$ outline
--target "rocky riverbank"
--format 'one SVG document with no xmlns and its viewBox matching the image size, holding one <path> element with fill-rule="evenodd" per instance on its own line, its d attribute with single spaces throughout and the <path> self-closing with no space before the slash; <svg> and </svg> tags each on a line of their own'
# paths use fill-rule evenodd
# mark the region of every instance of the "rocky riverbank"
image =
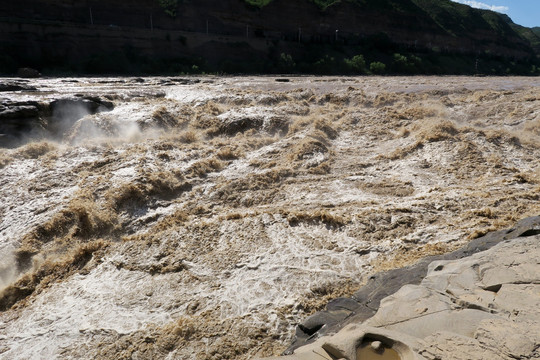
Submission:
<svg viewBox="0 0 540 360">
<path fill-rule="evenodd" d="M 428 257 L 412 266 L 375 275 L 352 297 L 332 300 L 327 306 L 327 310 L 316 314 L 299 324 L 295 341 L 287 352 L 295 354 L 274 359 L 356 359 L 360 360 L 379 359 L 516 359 L 537 359 L 540 355 L 540 261 L 540 216 L 519 221 L 514 228 L 492 233 L 471 242 L 464 248 L 448 254 Z"/>
</svg>

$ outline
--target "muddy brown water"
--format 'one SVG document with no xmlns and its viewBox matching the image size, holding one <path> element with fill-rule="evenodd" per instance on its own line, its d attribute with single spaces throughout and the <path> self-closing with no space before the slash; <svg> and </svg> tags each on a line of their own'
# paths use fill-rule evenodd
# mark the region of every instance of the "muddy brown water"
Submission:
<svg viewBox="0 0 540 360">
<path fill-rule="evenodd" d="M 112 111 L 83 117 L 56 141 L 41 138 L 14 149 L 0 149 L 0 265 L 2 301 L 13 306 L 0 314 L 0 349 L 7 358 L 47 357 L 228 359 L 242 359 L 280 354 L 292 340 L 295 325 L 336 297 L 351 295 L 373 272 L 407 265 L 427 255 L 450 251 L 489 231 L 508 227 L 518 219 L 538 214 L 540 207 L 540 80 L 536 78 L 400 77 L 290 77 L 289 83 L 277 82 L 271 77 L 208 77 L 195 84 L 181 85 L 165 78 L 125 79 L 38 79 L 27 82 L 39 91 L 1 93 L 9 102 L 50 101 L 79 94 L 102 97 L 115 103 Z"/>
<path fill-rule="evenodd" d="M 376 350 L 371 346 L 371 343 L 366 343 L 362 345 L 357 349 L 356 357 L 357 355 L 356 360 L 401 360 L 401 358 L 396 350 L 387 347 L 383 345 L 380 349 Z"/>
</svg>

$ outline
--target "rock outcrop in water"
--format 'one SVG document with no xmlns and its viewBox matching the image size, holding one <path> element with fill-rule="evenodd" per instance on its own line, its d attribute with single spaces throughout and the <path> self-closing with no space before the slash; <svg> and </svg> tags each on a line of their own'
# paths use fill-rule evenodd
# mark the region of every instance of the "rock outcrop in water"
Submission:
<svg viewBox="0 0 540 360">
<path fill-rule="evenodd" d="M 0 147 L 11 147 L 20 145 L 32 140 L 46 138 L 54 140 L 63 138 L 76 122 L 85 116 L 105 111 L 111 111 L 114 107 L 113 103 L 109 100 L 91 96 L 80 95 L 79 96 L 41 101 L 26 100 L 18 101 L 13 101 L 1 99 L 0 108 Z M 28 86 L 9 83 L 3 86 L 8 91 L 33 91 L 37 89 Z"/>
<path fill-rule="evenodd" d="M 17 70 L 17 74 L 19 77 L 26 78 L 37 78 L 41 76 L 41 74 L 37 70 L 30 68 L 20 68 Z"/>
<path fill-rule="evenodd" d="M 350 299 L 339 299 L 328 304 L 328 310 L 313 316 L 300 325 L 296 333 L 307 334 L 312 332 L 311 341 L 319 333 L 326 334 L 309 345 L 299 346 L 292 355 L 273 359 L 307 360 L 324 359 L 369 360 L 378 359 L 399 360 L 428 359 L 539 359 L 540 352 L 540 216 L 521 221 L 512 229 L 493 233 L 473 241 L 465 248 L 449 254 L 427 258 L 410 267 L 372 276 L 366 285 Z"/>
</svg>

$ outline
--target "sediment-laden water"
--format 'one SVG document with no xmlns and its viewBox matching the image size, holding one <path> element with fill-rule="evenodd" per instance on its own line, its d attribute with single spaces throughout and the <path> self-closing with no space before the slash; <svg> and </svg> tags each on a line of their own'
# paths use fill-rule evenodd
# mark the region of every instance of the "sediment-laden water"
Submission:
<svg viewBox="0 0 540 360">
<path fill-rule="evenodd" d="M 0 152 L 0 357 L 7 359 L 49 358 L 218 359 L 243 359 L 280 354 L 292 339 L 295 325 L 334 297 L 351 294 L 374 272 L 409 264 L 424 256 L 453 250 L 489 231 L 510 226 L 515 220 L 540 213 L 540 78 L 394 77 L 292 77 L 286 80 L 267 77 L 206 77 L 198 79 L 157 78 L 1 80 L 24 87 L 0 93 L 4 148 Z"/>
</svg>

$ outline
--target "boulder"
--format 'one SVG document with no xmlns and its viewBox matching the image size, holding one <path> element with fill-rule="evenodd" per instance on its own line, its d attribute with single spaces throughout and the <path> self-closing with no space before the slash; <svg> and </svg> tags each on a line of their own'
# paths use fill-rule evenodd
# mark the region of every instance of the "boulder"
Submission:
<svg viewBox="0 0 540 360">
<path fill-rule="evenodd" d="M 27 85 L 14 82 L 6 82 L 4 83 L 0 83 L 0 92 L 22 91 L 33 91 L 37 90 L 35 87 Z"/>
<path fill-rule="evenodd" d="M 8 100 L 3 101 L 0 105 L 0 147 L 10 147 L 17 146 L 28 139 L 41 138 L 55 138 L 62 137 L 64 133 L 70 129 L 76 121 L 87 115 L 111 110 L 115 107 L 112 102 L 93 96 L 86 96 L 82 95 L 77 97 L 57 99 L 48 102 L 28 101 L 23 101 L 13 102 Z"/>
<path fill-rule="evenodd" d="M 41 73 L 38 71 L 32 68 L 25 67 L 23 68 L 19 68 L 17 72 L 17 75 L 22 78 L 36 78 L 41 77 Z"/>
<path fill-rule="evenodd" d="M 44 111 L 42 105 L 35 101 L 13 102 L 5 101 L 0 106 L 0 135 L 0 147 L 10 147 L 19 145 L 21 138 L 28 136 L 41 136 L 45 133 L 44 123 L 39 115 Z"/>
<path fill-rule="evenodd" d="M 26 118 L 33 117 L 37 117 L 39 114 L 39 110 L 36 105 L 26 104 L 18 104 L 18 105 L 7 107 L 0 109 L 0 120 L 13 119 L 18 119 L 20 120 Z"/>
</svg>

